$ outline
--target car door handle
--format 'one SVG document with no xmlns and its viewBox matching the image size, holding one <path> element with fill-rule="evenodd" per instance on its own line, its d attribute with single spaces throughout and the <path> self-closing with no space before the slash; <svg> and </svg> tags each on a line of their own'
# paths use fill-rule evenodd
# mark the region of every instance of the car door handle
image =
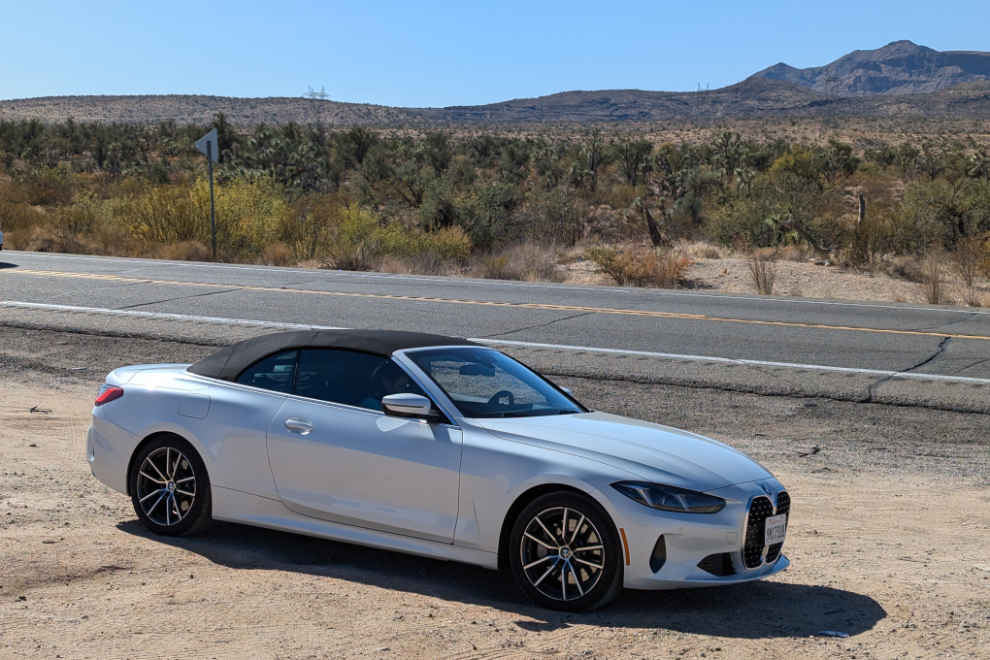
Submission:
<svg viewBox="0 0 990 660">
<path fill-rule="evenodd" d="M 305 435 L 315 430 L 315 427 L 311 421 L 307 419 L 299 417 L 290 417 L 284 422 L 285 428 L 291 432 Z"/>
</svg>

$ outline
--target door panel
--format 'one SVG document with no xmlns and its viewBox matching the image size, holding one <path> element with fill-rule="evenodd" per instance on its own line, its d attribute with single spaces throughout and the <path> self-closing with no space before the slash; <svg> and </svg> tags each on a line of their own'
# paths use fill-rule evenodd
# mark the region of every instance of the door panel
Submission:
<svg viewBox="0 0 990 660">
<path fill-rule="evenodd" d="M 288 398 L 274 416 L 268 430 L 268 452 L 279 496 L 287 508 L 298 513 L 332 521 L 437 541 L 452 543 L 456 519 L 462 438 L 460 429 L 389 417 L 381 413 L 346 406 Z"/>
</svg>

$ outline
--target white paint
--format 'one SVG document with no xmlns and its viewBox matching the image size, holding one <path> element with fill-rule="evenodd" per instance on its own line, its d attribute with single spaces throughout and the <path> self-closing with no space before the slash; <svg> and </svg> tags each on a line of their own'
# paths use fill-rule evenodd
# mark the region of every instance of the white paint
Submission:
<svg viewBox="0 0 990 660">
<path fill-rule="evenodd" d="M 778 362 L 738 359 L 711 356 L 689 355 L 618 349 L 477 338 L 467 338 L 471 341 L 487 345 L 508 346 L 640 356 L 669 360 L 683 360 L 700 362 L 794 369 L 858 374 L 883 377 L 990 385 L 990 379 L 934 374 L 915 373 Z M 111 309 L 10 301 L 0 301 L 0 307 L 34 309 L 63 312 L 194 322 L 200 322 L 253 327 L 267 327 L 284 330 L 295 330 L 346 329 L 339 327 L 188 315 Z"/>
</svg>

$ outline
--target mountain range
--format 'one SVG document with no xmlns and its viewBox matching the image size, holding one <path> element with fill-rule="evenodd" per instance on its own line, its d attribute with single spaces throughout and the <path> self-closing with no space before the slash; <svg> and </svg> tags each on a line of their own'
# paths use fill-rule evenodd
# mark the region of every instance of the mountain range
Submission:
<svg viewBox="0 0 990 660">
<path fill-rule="evenodd" d="M 930 93 L 958 85 L 990 79 L 990 53 L 963 51 L 940 52 L 908 41 L 896 41 L 880 49 L 865 51 L 854 51 L 825 66 L 798 69 L 784 63 L 777 64 L 753 75 L 751 79 L 763 78 L 791 82 L 830 95 L 844 97 Z"/>
<path fill-rule="evenodd" d="M 209 123 L 215 112 L 223 112 L 233 124 L 320 122 L 338 125 L 439 125 L 455 123 L 641 122 L 734 118 L 842 116 L 870 116 L 984 119 L 990 118 L 990 53 L 959 51 L 940 52 L 906 41 L 898 41 L 873 51 L 855 51 L 825 66 L 800 69 L 781 63 L 757 73 L 740 83 L 715 90 L 698 92 L 660 92 L 636 90 L 574 91 L 484 105 L 437 108 L 402 108 L 291 97 L 246 98 L 188 95 L 96 96 L 64 96 L 0 101 L 0 120 L 38 119 L 59 122 L 71 116 L 77 121 L 148 123 L 171 119 L 181 122 Z"/>
</svg>

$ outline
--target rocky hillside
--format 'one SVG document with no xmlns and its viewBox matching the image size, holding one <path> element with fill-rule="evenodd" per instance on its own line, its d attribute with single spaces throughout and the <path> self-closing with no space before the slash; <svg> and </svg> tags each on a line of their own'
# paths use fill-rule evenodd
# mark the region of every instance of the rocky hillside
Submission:
<svg viewBox="0 0 990 660">
<path fill-rule="evenodd" d="M 961 84 L 990 80 L 990 53 L 959 51 L 940 52 L 908 41 L 897 41 L 877 50 L 855 51 L 825 66 L 799 69 L 781 62 L 753 75 L 750 79 L 767 79 L 791 82 L 820 92 L 843 97 L 914 94 L 934 92 Z"/>
<path fill-rule="evenodd" d="M 408 123 L 416 118 L 406 110 L 383 106 L 285 97 L 245 98 L 193 95 L 136 95 L 132 96 L 62 96 L 0 101 L 0 120 L 39 119 L 47 122 L 62 121 L 71 116 L 78 122 L 95 122 L 152 123 L 173 118 L 180 123 L 210 123 L 216 112 L 223 112 L 232 123 L 239 125 L 254 125 L 260 123 L 284 124 L 293 121 L 330 123 L 340 125 L 385 125 Z"/>
</svg>

